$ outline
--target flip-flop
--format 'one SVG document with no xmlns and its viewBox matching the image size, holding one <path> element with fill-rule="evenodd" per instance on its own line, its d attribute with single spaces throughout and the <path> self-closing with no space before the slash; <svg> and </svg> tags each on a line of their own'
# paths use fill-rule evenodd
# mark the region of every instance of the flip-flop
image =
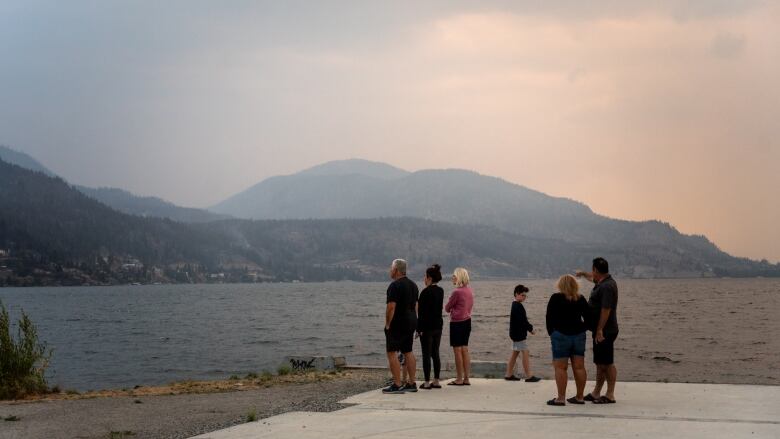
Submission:
<svg viewBox="0 0 780 439">
<path fill-rule="evenodd" d="M 456 386 L 463 386 L 467 384 L 463 383 L 458 383 L 454 381 L 450 381 L 452 382 L 447 383 L 447 385 Z"/>
<path fill-rule="evenodd" d="M 595 399 L 591 393 L 589 393 L 584 397 L 584 401 L 594 402 L 596 398 Z"/>
<path fill-rule="evenodd" d="M 463 385 L 466 386 L 470 386 L 470 382 L 464 382 Z"/>
<path fill-rule="evenodd" d="M 441 385 L 433 384 L 431 384 L 430 388 L 433 389 L 441 389 L 442 387 Z"/>
<path fill-rule="evenodd" d="M 559 402 L 554 398 L 550 400 L 545 404 L 552 406 L 564 406 L 566 405 L 565 402 Z"/>
<path fill-rule="evenodd" d="M 429 390 L 432 389 L 432 385 L 428 384 L 429 385 L 423 384 L 418 387 L 421 389 Z"/>
<path fill-rule="evenodd" d="M 596 399 L 594 399 L 593 403 L 596 404 L 612 404 L 616 403 L 616 400 L 612 400 L 608 398 L 605 396 L 601 396 L 600 398 Z"/>
<path fill-rule="evenodd" d="M 582 401 L 576 399 L 576 397 L 571 397 L 566 400 L 566 401 L 572 404 L 576 404 L 581 405 L 585 404 L 584 400 Z"/>
</svg>

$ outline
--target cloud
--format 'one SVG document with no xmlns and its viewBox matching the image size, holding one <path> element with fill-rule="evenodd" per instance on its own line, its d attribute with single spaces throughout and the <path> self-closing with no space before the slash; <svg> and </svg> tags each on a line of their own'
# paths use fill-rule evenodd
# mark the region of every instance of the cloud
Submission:
<svg viewBox="0 0 780 439">
<path fill-rule="evenodd" d="M 768 201 L 780 179 L 771 164 L 780 162 L 780 129 L 775 122 L 780 95 L 775 83 L 780 71 L 777 3 L 745 1 L 458 2 L 295 2 L 223 4 L 197 1 L 153 3 L 55 3 L 3 2 L 0 6 L 0 56 L 11 61 L 0 72 L 0 141 L 31 152 L 56 171 L 77 183 L 117 186 L 191 205 L 209 205 L 268 176 L 291 172 L 334 158 L 359 157 L 387 161 L 405 168 L 468 167 L 551 193 L 583 200 L 600 213 L 632 219 L 661 218 L 686 231 L 706 234 L 730 252 L 780 260 L 776 223 L 780 221 L 780 206 Z M 591 187 L 605 188 L 597 197 Z"/>
<path fill-rule="evenodd" d="M 716 57 L 730 59 L 736 58 L 744 54 L 746 43 L 744 36 L 734 34 L 726 32 L 720 32 L 713 39 L 710 48 L 712 54 Z"/>
</svg>

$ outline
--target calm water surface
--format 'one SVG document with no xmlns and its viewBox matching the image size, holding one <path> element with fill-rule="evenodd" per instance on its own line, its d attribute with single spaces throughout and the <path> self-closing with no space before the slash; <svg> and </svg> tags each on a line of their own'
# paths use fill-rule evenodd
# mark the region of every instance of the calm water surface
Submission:
<svg viewBox="0 0 780 439">
<path fill-rule="evenodd" d="M 80 390 L 129 387 L 190 379 L 218 379 L 237 373 L 276 369 L 286 355 L 303 354 L 345 355 L 351 364 L 385 364 L 383 328 L 386 283 L 337 282 L 309 284 L 182 285 L 0 289 L 0 297 L 15 321 L 22 307 L 38 325 L 40 335 L 54 350 L 50 383 Z M 780 319 L 780 279 L 619 280 L 620 298 L 618 313 L 621 331 L 616 353 L 621 379 L 780 384 Z M 509 352 L 508 317 L 514 282 L 475 282 L 474 330 L 470 341 L 473 359 L 505 360 Z M 540 330 L 529 341 L 534 366 L 542 376 L 550 376 L 549 340 L 544 329 L 544 313 L 548 297 L 553 291 L 553 280 L 523 281 L 531 290 L 526 306 L 530 320 Z M 451 361 L 446 320 L 442 348 L 445 361 Z M 582 284 L 586 297 L 591 285 Z"/>
</svg>

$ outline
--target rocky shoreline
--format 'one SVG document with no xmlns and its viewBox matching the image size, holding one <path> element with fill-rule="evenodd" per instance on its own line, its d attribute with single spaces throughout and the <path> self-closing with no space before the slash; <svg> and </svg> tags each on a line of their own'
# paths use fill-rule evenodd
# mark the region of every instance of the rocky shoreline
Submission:
<svg viewBox="0 0 780 439">
<path fill-rule="evenodd" d="M 24 438 L 28 439 L 62 437 L 86 439 L 125 438 L 185 438 L 291 411 L 305 411 L 326 412 L 344 408 L 339 402 L 351 395 L 379 388 L 389 376 L 385 369 L 360 369 L 300 374 L 249 377 L 220 381 L 175 383 L 168 386 L 146 387 L 124 390 L 91 392 L 83 394 L 65 393 L 50 394 L 18 401 L 0 401 L 0 439 Z"/>
</svg>

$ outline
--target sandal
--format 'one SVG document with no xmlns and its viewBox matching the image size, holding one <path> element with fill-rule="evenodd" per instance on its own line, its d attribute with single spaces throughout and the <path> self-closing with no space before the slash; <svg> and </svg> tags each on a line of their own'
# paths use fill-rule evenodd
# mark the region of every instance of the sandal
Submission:
<svg viewBox="0 0 780 439">
<path fill-rule="evenodd" d="M 595 402 L 596 398 L 591 394 L 593 393 L 589 393 L 584 397 L 584 401 Z"/>
<path fill-rule="evenodd" d="M 442 387 L 441 385 L 437 384 L 431 384 L 430 387 L 432 389 L 441 389 Z"/>
<path fill-rule="evenodd" d="M 596 404 L 612 404 L 616 403 L 616 400 L 612 400 L 608 398 L 605 396 L 601 396 L 600 398 L 596 399 L 593 400 L 593 403 Z"/>
<path fill-rule="evenodd" d="M 430 384 L 425 384 L 425 383 L 421 385 L 420 384 L 419 389 L 423 389 L 428 390 L 432 389 L 432 385 Z"/>
<path fill-rule="evenodd" d="M 585 404 L 585 401 L 583 400 L 581 401 L 576 399 L 576 397 L 571 397 L 566 400 L 566 401 L 572 404 L 576 404 L 581 405 Z"/>
<path fill-rule="evenodd" d="M 567 404 L 564 402 L 559 402 L 554 398 L 548 401 L 547 400 L 547 405 L 554 406 L 564 406 Z"/>
<path fill-rule="evenodd" d="M 452 381 L 448 383 L 447 384 L 447 385 L 456 386 L 463 386 L 467 384 L 463 383 L 457 383 L 456 381 Z"/>
</svg>

